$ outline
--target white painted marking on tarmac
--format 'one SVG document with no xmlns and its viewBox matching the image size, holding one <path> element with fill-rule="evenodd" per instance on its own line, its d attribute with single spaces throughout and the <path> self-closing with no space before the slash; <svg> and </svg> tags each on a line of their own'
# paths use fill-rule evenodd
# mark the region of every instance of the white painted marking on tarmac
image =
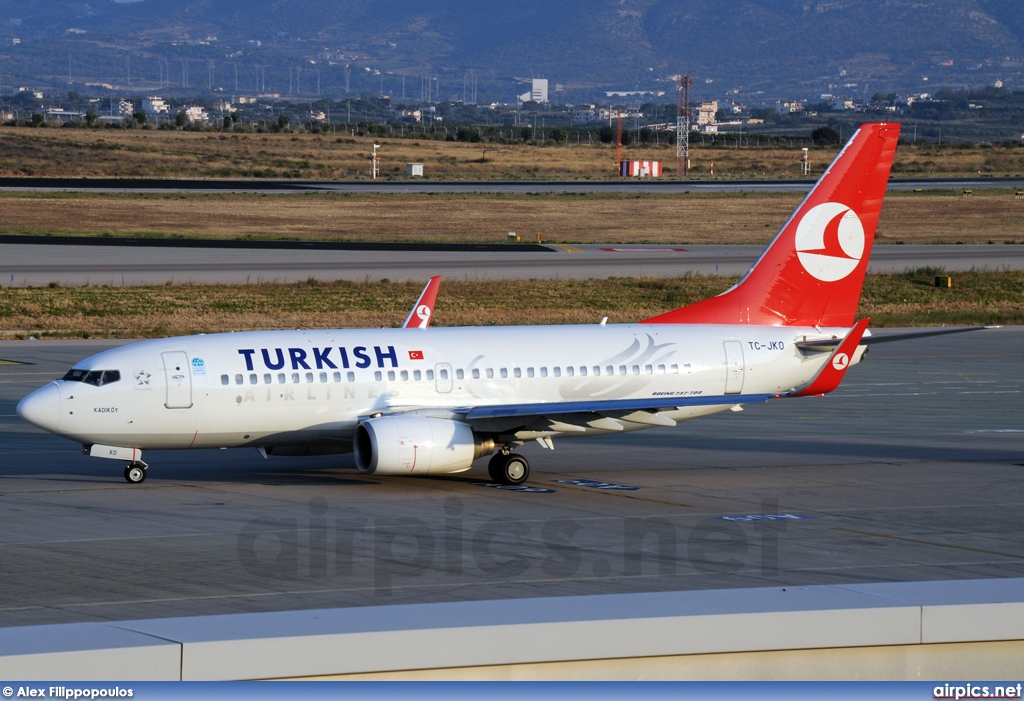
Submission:
<svg viewBox="0 0 1024 701">
<path fill-rule="evenodd" d="M 966 434 L 976 434 L 999 433 L 1024 433 L 1024 429 L 978 429 L 974 430 L 969 430 L 962 432 Z"/>
</svg>

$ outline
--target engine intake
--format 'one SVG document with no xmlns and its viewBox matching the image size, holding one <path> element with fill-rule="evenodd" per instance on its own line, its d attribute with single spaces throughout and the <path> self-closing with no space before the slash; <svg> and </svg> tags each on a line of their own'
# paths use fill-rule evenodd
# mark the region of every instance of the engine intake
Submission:
<svg viewBox="0 0 1024 701">
<path fill-rule="evenodd" d="M 411 415 L 395 415 L 367 420 L 356 427 L 353 446 L 356 465 L 363 473 L 384 475 L 449 474 L 468 470 L 475 459 L 492 453 L 496 447 L 494 441 L 474 433 L 470 425 L 458 421 Z"/>
</svg>

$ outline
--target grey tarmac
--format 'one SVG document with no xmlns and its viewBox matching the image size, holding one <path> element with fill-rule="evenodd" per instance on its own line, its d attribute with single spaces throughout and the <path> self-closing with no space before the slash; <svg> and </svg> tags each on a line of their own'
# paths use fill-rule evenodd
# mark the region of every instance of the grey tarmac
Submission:
<svg viewBox="0 0 1024 701">
<path fill-rule="evenodd" d="M 62 373 L 77 360 L 114 344 L 109 341 L 0 341 L 0 358 L 32 364 L 0 364 L 0 626 L 347 606 L 629 592 L 1024 576 L 1024 326 L 876 346 L 834 394 L 824 397 L 773 401 L 663 429 L 599 438 L 555 441 L 555 452 L 524 446 L 534 470 L 526 492 L 488 488 L 483 466 L 461 475 L 431 478 L 378 478 L 359 474 L 349 456 L 262 459 L 254 450 L 147 453 L 151 476 L 140 486 L 124 482 L 121 463 L 85 457 L 76 445 L 27 426 L 14 415 L 17 400 Z"/>
<path fill-rule="evenodd" d="M 449 279 L 585 279 L 615 276 L 654 277 L 699 274 L 743 275 L 764 249 L 761 245 L 620 245 L 548 246 L 550 250 L 486 252 L 450 251 L 441 246 L 431 251 L 262 249 L 64 245 L 1 244 L 0 249 L 0 286 L 38 286 L 56 282 L 66 286 L 97 285 L 122 286 L 195 283 L 241 284 L 263 282 L 301 282 L 313 277 L 319 280 L 425 280 L 436 274 Z M 869 272 L 901 272 L 927 266 L 953 271 L 1019 269 L 1024 268 L 1024 244 L 969 244 L 965 245 L 878 245 L 873 248 Z"/>
</svg>

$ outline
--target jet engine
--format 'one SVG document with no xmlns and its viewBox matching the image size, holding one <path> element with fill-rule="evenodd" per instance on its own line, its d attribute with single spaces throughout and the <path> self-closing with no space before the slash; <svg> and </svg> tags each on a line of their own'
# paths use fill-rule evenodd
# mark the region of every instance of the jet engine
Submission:
<svg viewBox="0 0 1024 701">
<path fill-rule="evenodd" d="M 382 475 L 449 474 L 468 470 L 475 459 L 488 455 L 496 449 L 494 441 L 473 432 L 472 427 L 464 422 L 413 415 L 394 415 L 367 420 L 358 425 L 355 431 L 353 448 L 356 465 L 362 472 Z"/>
</svg>

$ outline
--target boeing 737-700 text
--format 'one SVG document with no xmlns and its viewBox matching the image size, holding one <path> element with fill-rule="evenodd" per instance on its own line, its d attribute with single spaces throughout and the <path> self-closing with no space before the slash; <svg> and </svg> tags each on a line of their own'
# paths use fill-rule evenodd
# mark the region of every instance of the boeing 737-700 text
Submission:
<svg viewBox="0 0 1024 701">
<path fill-rule="evenodd" d="M 666 426 L 754 402 L 831 392 L 867 351 L 867 319 L 854 319 L 899 134 L 899 125 L 878 123 L 861 126 L 750 270 L 734 287 L 715 297 L 637 323 L 560 326 L 427 328 L 430 312 L 417 304 L 402 328 L 271 331 L 192 336 L 138 342 L 94 355 L 21 401 L 17 413 L 29 423 L 82 444 L 89 455 L 126 461 L 125 478 L 136 483 L 146 478 L 143 450 L 251 447 L 265 455 L 307 455 L 352 452 L 359 470 L 378 475 L 452 474 L 469 470 L 475 460 L 491 455 L 488 474 L 498 483 L 519 484 L 529 477 L 528 460 L 512 450 L 530 440 L 552 449 L 553 440 Z"/>
</svg>

